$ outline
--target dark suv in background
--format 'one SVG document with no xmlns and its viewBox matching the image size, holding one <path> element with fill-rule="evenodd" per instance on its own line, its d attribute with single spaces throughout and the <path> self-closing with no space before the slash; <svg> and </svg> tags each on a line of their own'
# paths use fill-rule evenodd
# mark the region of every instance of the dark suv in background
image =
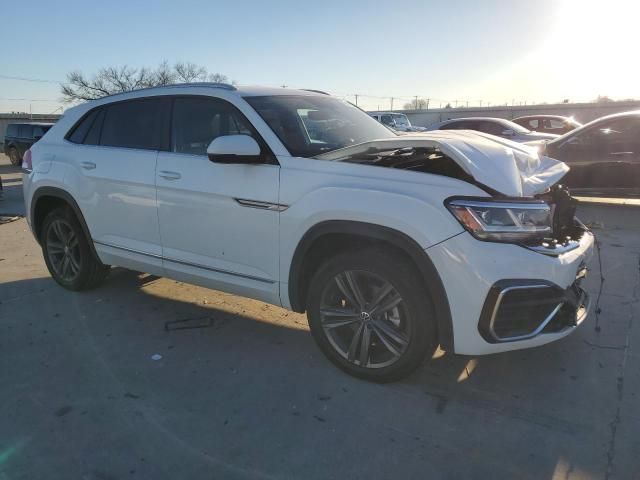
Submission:
<svg viewBox="0 0 640 480">
<path fill-rule="evenodd" d="M 16 166 L 21 165 L 24 153 L 50 129 L 54 125 L 51 123 L 15 123 L 7 125 L 4 141 L 4 152 L 9 158 L 12 164 Z"/>
</svg>

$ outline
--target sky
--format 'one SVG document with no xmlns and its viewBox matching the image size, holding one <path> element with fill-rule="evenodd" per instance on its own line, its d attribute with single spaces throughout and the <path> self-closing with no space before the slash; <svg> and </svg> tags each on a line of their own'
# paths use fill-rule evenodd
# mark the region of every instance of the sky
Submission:
<svg viewBox="0 0 640 480">
<path fill-rule="evenodd" d="M 73 70 L 90 75 L 105 66 L 155 67 L 164 60 L 193 62 L 244 84 L 320 89 L 354 102 L 357 93 L 359 106 L 369 110 L 390 109 L 392 96 L 397 109 L 417 96 L 430 99 L 430 105 L 459 104 L 482 105 L 528 102 L 589 101 L 603 94 L 615 99 L 640 97 L 640 64 L 637 52 L 640 2 L 629 0 L 469 0 L 271 1 L 159 0 L 155 2 L 74 0 L 13 2 L 0 2 L 0 16 L 17 20 L 3 23 L 0 36 L 3 53 L 0 65 L 0 112 L 13 111 L 51 112 L 62 107 L 59 83 Z"/>
</svg>

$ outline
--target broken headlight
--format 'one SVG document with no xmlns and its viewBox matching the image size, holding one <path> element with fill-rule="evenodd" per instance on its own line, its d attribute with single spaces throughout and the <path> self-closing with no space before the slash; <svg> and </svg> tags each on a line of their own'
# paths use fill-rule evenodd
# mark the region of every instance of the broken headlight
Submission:
<svg viewBox="0 0 640 480">
<path fill-rule="evenodd" d="M 445 202 L 446 206 L 464 227 L 468 231 L 475 237 L 481 240 L 490 241 L 518 243 L 529 243 L 551 236 L 552 228 L 552 218 L 550 205 L 538 200 L 526 201 L 515 201 L 495 200 L 480 198 L 464 198 L 458 197 L 449 199 Z"/>
</svg>

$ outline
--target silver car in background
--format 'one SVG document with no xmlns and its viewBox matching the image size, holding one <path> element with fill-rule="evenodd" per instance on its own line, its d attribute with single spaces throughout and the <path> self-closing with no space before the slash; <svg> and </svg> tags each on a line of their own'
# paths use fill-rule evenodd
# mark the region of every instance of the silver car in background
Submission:
<svg viewBox="0 0 640 480">
<path fill-rule="evenodd" d="M 535 132 L 529 130 L 524 127 L 506 119 L 487 117 L 469 117 L 463 118 L 450 119 L 430 126 L 426 130 L 473 130 L 497 136 L 521 143 L 538 140 L 551 140 L 557 138 L 559 135 Z"/>
<path fill-rule="evenodd" d="M 405 114 L 390 112 L 368 112 L 369 115 L 381 123 L 397 132 L 422 132 L 427 130 L 426 128 L 412 125 L 408 118 Z"/>
</svg>

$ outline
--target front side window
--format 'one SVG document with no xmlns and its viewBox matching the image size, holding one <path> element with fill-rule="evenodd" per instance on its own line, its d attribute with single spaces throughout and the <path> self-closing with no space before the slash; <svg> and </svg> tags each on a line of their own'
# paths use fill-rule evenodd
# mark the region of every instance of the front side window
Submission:
<svg viewBox="0 0 640 480">
<path fill-rule="evenodd" d="M 169 106 L 169 100 L 160 98 L 147 99 L 128 101 L 107 105 L 100 140 L 100 145 L 118 147 L 154 150 L 162 149 L 164 133 L 167 125 Z"/>
<path fill-rule="evenodd" d="M 174 100 L 172 127 L 172 152 L 199 155 L 205 155 L 209 144 L 216 138 L 221 136 L 242 134 L 256 137 L 250 124 L 233 106 L 222 100 L 212 98 L 192 97 L 179 97 Z"/>
<path fill-rule="evenodd" d="M 311 158 L 327 152 L 378 139 L 395 137 L 396 135 L 360 109 L 348 103 L 329 96 L 301 95 L 279 95 L 269 96 L 244 97 L 246 101 L 252 106 L 278 137 L 292 156 Z"/>
</svg>

